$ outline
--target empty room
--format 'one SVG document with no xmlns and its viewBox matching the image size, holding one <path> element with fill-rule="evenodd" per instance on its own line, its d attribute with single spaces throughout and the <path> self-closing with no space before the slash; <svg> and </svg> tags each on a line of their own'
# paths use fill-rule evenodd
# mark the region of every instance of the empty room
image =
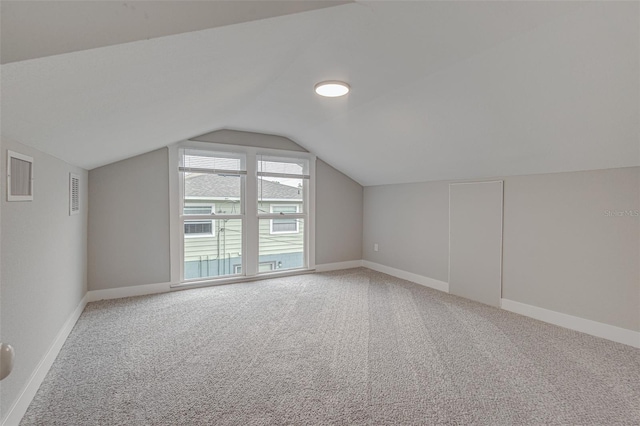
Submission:
<svg viewBox="0 0 640 426">
<path fill-rule="evenodd" d="M 0 7 L 0 426 L 82 425 L 640 425 L 640 1 L 291 1 L 0 1 Z"/>
</svg>

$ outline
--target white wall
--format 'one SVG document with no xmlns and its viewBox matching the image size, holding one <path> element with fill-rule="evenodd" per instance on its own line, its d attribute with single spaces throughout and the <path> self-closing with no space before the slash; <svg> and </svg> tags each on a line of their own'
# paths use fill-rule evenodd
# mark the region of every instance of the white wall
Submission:
<svg viewBox="0 0 640 426">
<path fill-rule="evenodd" d="M 259 146 L 263 148 L 277 149 L 293 151 L 307 152 L 304 148 L 287 138 L 280 136 L 250 132 L 222 129 L 189 139 L 195 141 L 218 143 L 243 146 Z"/>
<path fill-rule="evenodd" d="M 169 175 L 167 148 L 159 150 L 91 170 L 89 174 L 90 219 L 89 224 L 89 290 L 96 290 L 171 282 L 169 227 L 169 179 L 178 177 Z M 316 264 L 360 260 L 362 256 L 362 205 L 363 189 L 358 183 L 318 159 L 316 174 Z M 208 134 L 193 140 L 232 144 L 239 142 L 243 145 L 251 144 L 265 148 L 305 150 L 288 139 L 269 135 L 225 130 Z"/>
<path fill-rule="evenodd" d="M 119 287 L 170 282 L 169 223 L 169 190 L 168 149 L 161 149 L 94 169 L 89 172 L 89 197 L 88 272 L 89 290 L 98 290 Z"/>
<path fill-rule="evenodd" d="M 0 227 L 2 235 L 1 244 L 1 319 L 0 340 L 12 344 L 16 352 L 15 368 L 11 375 L 2 381 L 0 397 L 0 411 L 4 418 L 62 328 L 87 292 L 86 266 L 88 179 L 87 171 L 70 165 L 48 155 L 13 141 L 3 139 L 0 163 L 2 168 L 1 197 L 2 214 Z M 34 157 L 34 200 L 30 202 L 6 202 L 6 153 L 8 149 Z M 69 172 L 80 174 L 80 193 L 81 209 L 79 215 L 69 216 Z"/>
<path fill-rule="evenodd" d="M 359 184 L 318 158 L 316 166 L 316 259 L 317 265 L 362 259 L 362 246 L 363 188 Z"/>
<path fill-rule="evenodd" d="M 504 215 L 503 298 L 528 304 L 640 332 L 640 218 L 636 215 L 640 208 L 640 167 L 583 172 L 511 177 L 505 181 Z M 636 216 L 607 216 L 608 211 L 633 211 Z"/>
<path fill-rule="evenodd" d="M 448 205 L 449 201 L 448 183 L 444 182 L 422 183 L 364 187 L 363 246 L 363 259 L 448 283 Z M 373 247 L 376 242 L 380 248 L 376 253 Z"/>
<path fill-rule="evenodd" d="M 640 332 L 640 216 L 607 216 L 607 211 L 640 211 L 640 167 L 511 177 L 504 177 L 503 298 Z M 448 262 L 448 182 L 428 182 L 424 183 L 364 187 L 364 222 L 363 255 L 366 260 L 446 282 Z M 379 243 L 379 252 L 373 252 L 373 243 Z"/>
</svg>

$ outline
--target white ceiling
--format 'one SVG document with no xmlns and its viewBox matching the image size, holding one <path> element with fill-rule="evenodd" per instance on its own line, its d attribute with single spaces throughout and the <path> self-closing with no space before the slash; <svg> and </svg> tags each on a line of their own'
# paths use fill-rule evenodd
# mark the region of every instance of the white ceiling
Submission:
<svg viewBox="0 0 640 426">
<path fill-rule="evenodd" d="M 640 165 L 639 3 L 633 2 L 442 2 L 358 1 L 357 3 L 6 64 L 1 67 L 2 137 L 26 143 L 87 170 L 220 128 L 273 133 L 291 138 L 364 185 L 544 173 Z M 313 84 L 324 79 L 342 79 L 350 83 L 353 91 L 344 98 L 324 99 L 313 94 Z"/>
<path fill-rule="evenodd" d="M 338 5 L 353 1 L 314 0 L 296 1 L 285 0 L 193 1 L 189 0 L 173 1 L 160 0 L 130 1 L 97 0 L 87 1 L 44 1 L 4 0 L 0 3 L 2 38 L 0 42 L 0 63 L 6 63 L 118 44 L 234 24 Z"/>
</svg>

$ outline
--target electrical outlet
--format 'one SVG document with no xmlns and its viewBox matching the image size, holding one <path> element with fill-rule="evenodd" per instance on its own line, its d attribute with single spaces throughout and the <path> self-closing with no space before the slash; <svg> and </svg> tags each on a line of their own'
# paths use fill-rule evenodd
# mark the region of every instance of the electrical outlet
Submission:
<svg viewBox="0 0 640 426">
<path fill-rule="evenodd" d="M 377 252 L 379 251 L 379 247 L 377 243 L 374 243 L 374 251 Z"/>
</svg>

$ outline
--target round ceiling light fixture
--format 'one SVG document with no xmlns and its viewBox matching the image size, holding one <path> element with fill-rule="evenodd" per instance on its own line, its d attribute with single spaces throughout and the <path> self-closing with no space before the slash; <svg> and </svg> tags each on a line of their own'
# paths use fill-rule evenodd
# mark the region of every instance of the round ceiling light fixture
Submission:
<svg viewBox="0 0 640 426">
<path fill-rule="evenodd" d="M 324 81 L 319 83 L 315 85 L 314 89 L 317 94 L 321 96 L 328 97 L 339 97 L 347 94 L 350 90 L 350 86 L 346 83 L 341 81 L 332 80 L 330 81 Z"/>
</svg>

